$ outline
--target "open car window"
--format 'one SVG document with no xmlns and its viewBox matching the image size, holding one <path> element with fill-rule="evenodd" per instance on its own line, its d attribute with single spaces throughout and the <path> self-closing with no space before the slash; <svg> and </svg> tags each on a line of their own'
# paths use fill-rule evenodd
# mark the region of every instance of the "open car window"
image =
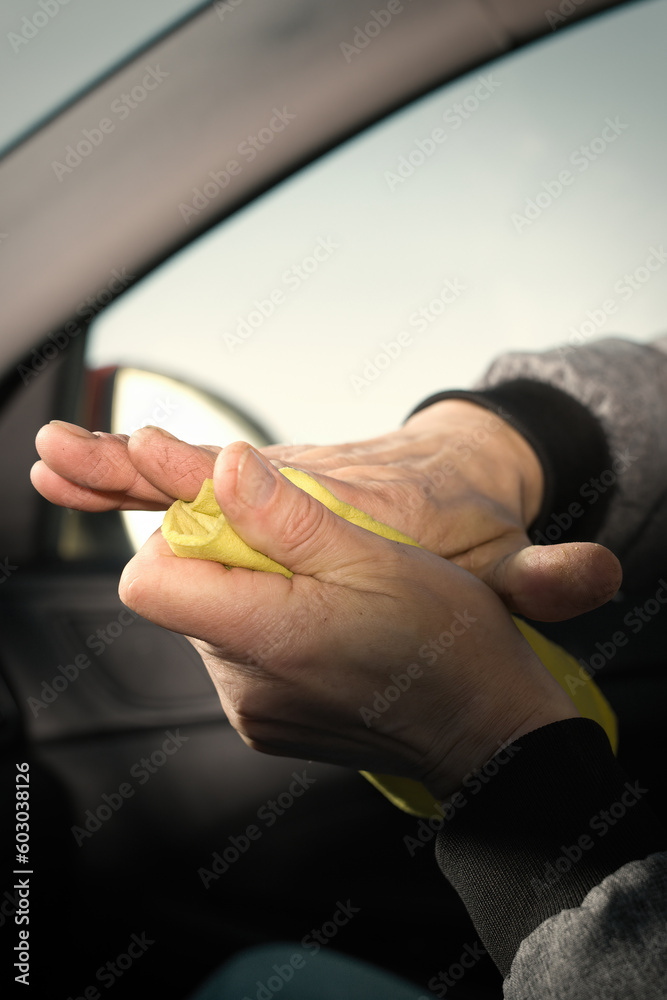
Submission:
<svg viewBox="0 0 667 1000">
<path fill-rule="evenodd" d="M 88 366 L 130 365 L 187 379 L 240 406 L 268 428 L 277 441 L 322 443 L 365 438 L 397 426 L 420 400 L 438 389 L 470 386 L 496 355 L 511 350 L 572 349 L 611 333 L 647 340 L 666 328 L 667 212 L 663 194 L 667 147 L 663 124 L 667 71 L 663 44 L 667 26 L 667 0 L 654 0 L 614 11 L 508 56 L 416 102 L 324 157 L 193 243 L 128 292 L 93 323 L 87 355 Z M 287 141 L 290 110 L 276 109 L 274 125 L 238 146 L 239 161 L 251 161 L 269 143 Z M 178 207 L 186 227 L 200 201 L 215 196 L 213 176 Z"/>
</svg>

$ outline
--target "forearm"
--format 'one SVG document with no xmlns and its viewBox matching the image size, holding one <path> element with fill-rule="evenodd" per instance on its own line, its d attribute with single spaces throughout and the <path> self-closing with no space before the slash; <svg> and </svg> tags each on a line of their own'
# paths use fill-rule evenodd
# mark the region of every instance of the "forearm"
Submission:
<svg viewBox="0 0 667 1000">
<path fill-rule="evenodd" d="M 457 809 L 451 809 L 437 840 L 437 858 L 443 872 L 461 895 L 482 940 L 504 977 L 512 970 L 512 981 L 527 980 L 525 955 L 537 949 L 544 969 L 553 968 L 557 980 L 559 963 L 571 960 L 571 953 L 564 955 L 562 933 L 545 924 L 567 909 L 572 927 L 579 925 L 579 932 L 602 936 L 607 926 L 614 928 L 619 904 L 622 908 L 624 893 L 611 894 L 610 903 L 592 918 L 584 901 L 595 887 L 629 863 L 665 849 L 667 838 L 645 803 L 641 783 L 630 781 L 617 765 L 602 731 L 588 720 L 576 719 L 551 725 L 524 736 L 496 756 L 494 767 L 484 768 L 484 782 L 472 776 L 463 785 Z M 650 935 L 657 919 L 650 907 L 638 915 L 624 945 L 643 927 Z M 549 997 L 562 995 L 548 992 L 539 995 Z M 530 993 L 515 992 L 507 995 L 526 996 Z M 630 885 L 624 895 L 633 895 Z"/>
</svg>

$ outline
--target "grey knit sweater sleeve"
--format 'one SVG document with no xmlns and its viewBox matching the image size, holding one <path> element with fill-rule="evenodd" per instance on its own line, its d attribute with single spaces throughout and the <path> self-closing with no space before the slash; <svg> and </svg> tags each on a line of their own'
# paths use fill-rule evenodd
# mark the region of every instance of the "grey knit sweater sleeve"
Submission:
<svg viewBox="0 0 667 1000">
<path fill-rule="evenodd" d="M 664 1000 L 667 994 L 667 854 L 660 853 L 643 860 L 628 863 L 591 890 L 578 908 L 566 909 L 547 920 L 522 942 L 504 984 L 504 997 L 508 1000 L 645 1000 Z"/>
<path fill-rule="evenodd" d="M 505 1000 L 658 1000 L 667 996 L 667 833 L 647 803 L 648 790 L 640 780 L 630 779 L 615 758 L 604 730 L 590 719 L 576 718 L 546 725 L 519 738 L 484 767 L 488 779 L 452 811 L 444 819 L 436 841 L 435 855 L 440 869 L 460 897 L 485 948 L 503 976 Z"/>
<path fill-rule="evenodd" d="M 611 548 L 623 562 L 625 577 L 640 585 L 643 580 L 653 579 L 663 569 L 667 545 L 667 339 L 667 334 L 647 344 L 614 337 L 602 339 L 579 347 L 569 345 L 542 353 L 507 353 L 493 363 L 474 388 L 488 389 L 516 379 L 528 379 L 549 384 L 573 397 L 595 416 L 604 429 L 613 459 L 623 459 L 605 520 L 594 540 Z"/>
</svg>

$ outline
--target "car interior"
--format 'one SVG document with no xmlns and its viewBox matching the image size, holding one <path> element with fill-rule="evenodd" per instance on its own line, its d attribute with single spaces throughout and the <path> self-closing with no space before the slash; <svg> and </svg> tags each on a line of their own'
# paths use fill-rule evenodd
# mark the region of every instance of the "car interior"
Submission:
<svg viewBox="0 0 667 1000">
<path fill-rule="evenodd" d="M 9 815 L 18 761 L 30 763 L 30 950 L 34 997 L 79 998 L 113 987 L 118 998 L 152 995 L 185 1000 L 224 961 L 247 945 L 301 940 L 348 900 L 360 910 L 330 946 L 406 977 L 426 994 L 428 979 L 451 964 L 477 936 L 461 902 L 436 868 L 433 829 L 396 809 L 357 774 L 332 765 L 261 755 L 248 748 L 228 724 L 205 668 L 187 639 L 129 613 L 117 596 L 118 578 L 142 538 L 118 511 L 91 515 L 54 506 L 37 494 L 29 480 L 37 429 L 56 417 L 100 431 L 161 422 L 170 407 L 189 413 L 203 440 L 223 444 L 240 437 L 258 446 L 280 441 L 280 395 L 254 407 L 251 393 L 212 387 L 205 357 L 152 362 L 138 332 L 136 357 L 114 357 L 115 332 L 109 326 L 101 363 L 92 351 L 114 309 L 172 261 L 339 149 L 449 84 L 488 70 L 513 53 L 529 52 L 641 8 L 666 9 L 662 0 L 612 3 L 601 0 L 406 0 L 369 7 L 359 1 L 234 0 L 192 6 L 12 139 L 0 160 L 2 335 L 0 339 L 0 445 L 3 461 L 0 555 L 0 720 L 3 815 Z M 616 652 L 595 679 L 619 717 L 621 763 L 652 790 L 667 746 L 662 710 L 667 691 L 658 623 L 648 617 L 635 641 Z M 587 659 L 634 607 L 647 605 L 666 569 L 665 550 L 656 545 L 655 564 L 636 571 L 615 600 L 577 620 L 536 626 L 573 654 Z M 17 907 L 13 822 L 6 821 L 0 935 L 13 946 Z M 502 997 L 502 979 L 487 956 L 451 991 L 459 1000 Z M 102 126 L 119 94 L 132 91 L 139 79 L 153 86 L 143 114 L 118 114 L 114 136 Z M 251 134 L 260 146 L 239 165 L 239 149 Z M 129 414 L 122 393 L 131 380 L 138 410 Z M 430 371 L 431 391 L 445 387 L 442 373 Z M 665 803 L 650 791 L 651 806 L 665 819 Z M 74 19 L 74 4 L 56 16 Z M 494 356 L 478 354 L 478 370 Z M 405 847 L 418 833 L 420 847 Z"/>
</svg>

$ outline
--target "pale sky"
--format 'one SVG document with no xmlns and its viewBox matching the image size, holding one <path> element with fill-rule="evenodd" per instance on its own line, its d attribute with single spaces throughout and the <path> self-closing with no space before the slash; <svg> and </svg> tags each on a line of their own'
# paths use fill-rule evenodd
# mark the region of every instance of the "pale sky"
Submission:
<svg viewBox="0 0 667 1000">
<path fill-rule="evenodd" d="M 96 322 L 88 356 L 90 365 L 134 364 L 187 378 L 244 405 L 282 440 L 325 442 L 360 439 L 396 427 L 422 398 L 440 389 L 469 386 L 497 354 L 510 350 L 538 350 L 563 343 L 593 315 L 595 334 L 619 333 L 642 340 L 667 330 L 667 265 L 659 261 L 667 240 L 665 96 L 667 92 L 667 1 L 651 0 L 597 18 L 508 57 L 420 101 L 310 167 L 176 256 L 107 310 Z M 65 31 L 80 0 L 71 0 L 42 36 Z M 377 356 L 386 367 L 364 385 L 360 382 Z M 161 1 L 166 18 L 195 5 Z M 5 26 L 25 3 L 4 4 L 1 19 Z M 39 58 L 39 37 L 14 58 Z M 256 326 L 246 340 L 238 332 L 249 317 Z M 532 223 L 516 221 L 532 199 Z M 440 142 L 428 144 L 434 129 Z"/>
</svg>

